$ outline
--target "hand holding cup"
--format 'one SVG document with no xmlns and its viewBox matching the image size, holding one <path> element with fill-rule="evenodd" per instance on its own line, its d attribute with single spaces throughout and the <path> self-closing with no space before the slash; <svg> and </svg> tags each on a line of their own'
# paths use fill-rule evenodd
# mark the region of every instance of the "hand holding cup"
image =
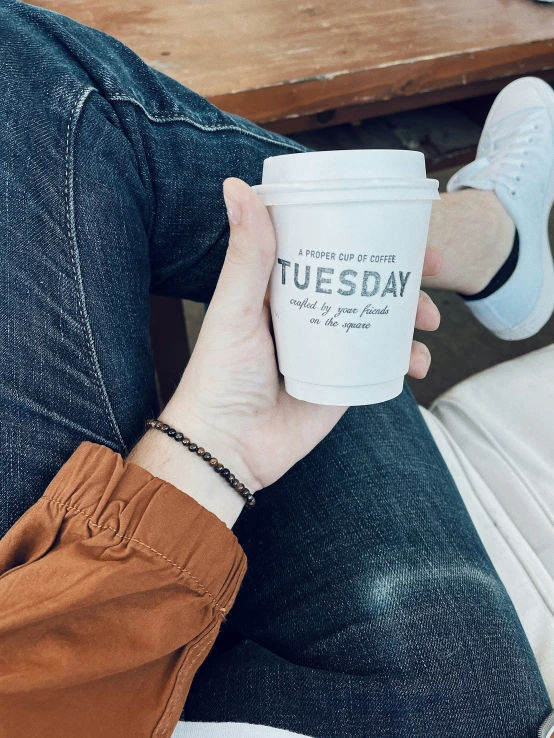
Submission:
<svg viewBox="0 0 554 738">
<path fill-rule="evenodd" d="M 277 365 L 266 288 L 275 265 L 276 249 L 275 232 L 266 207 L 247 184 L 237 179 L 229 179 L 223 184 L 231 231 L 228 250 L 215 292 L 204 321 L 198 341 L 177 392 L 167 408 L 167 415 L 171 415 L 171 406 L 178 408 L 178 416 L 187 433 L 223 460 L 230 469 L 254 491 L 273 483 L 316 446 L 329 432 L 345 412 L 346 407 L 318 405 L 298 400 L 287 393 Z M 439 313 L 432 301 L 421 293 L 417 310 L 416 327 L 426 331 L 438 328 Z M 420 379 L 426 374 L 430 360 L 428 350 L 421 344 L 413 342 L 409 373 Z M 441 260 L 440 253 L 430 247 L 425 257 L 424 274 L 431 276 L 440 272 Z"/>
</svg>

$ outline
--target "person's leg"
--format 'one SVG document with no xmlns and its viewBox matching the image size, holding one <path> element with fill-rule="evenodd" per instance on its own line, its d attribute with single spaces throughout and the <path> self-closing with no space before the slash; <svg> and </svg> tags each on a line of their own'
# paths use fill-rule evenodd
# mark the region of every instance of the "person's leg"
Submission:
<svg viewBox="0 0 554 738">
<path fill-rule="evenodd" d="M 457 265 L 455 272 L 467 274 L 461 291 L 469 309 L 486 328 L 502 340 L 521 340 L 534 335 L 545 325 L 554 312 L 554 263 L 548 231 L 548 221 L 554 198 L 554 91 L 550 85 L 538 78 L 526 77 L 511 82 L 497 96 L 487 116 L 474 160 L 451 177 L 447 185 L 448 192 L 462 195 L 456 198 L 451 230 L 459 228 L 465 249 L 446 247 L 448 287 L 453 284 L 453 266 Z M 490 215 L 485 221 L 480 216 L 486 199 L 474 191 L 492 193 Z M 493 219 L 487 230 L 490 237 L 468 224 L 473 215 L 477 224 Z M 447 195 L 443 215 L 452 211 L 451 200 Z M 480 279 L 487 270 L 489 282 Z M 478 266 L 479 275 L 471 263 L 472 259 Z M 437 206 L 434 213 L 440 216 L 441 207 Z M 494 221 L 498 230 L 494 237 Z"/>
<path fill-rule="evenodd" d="M 375 406 L 350 409 L 329 436 L 275 485 L 259 493 L 256 509 L 240 518 L 235 529 L 250 562 L 245 582 L 214 651 L 195 678 L 184 713 L 185 720 L 254 722 L 322 738 L 421 737 L 481 738 L 485 735 L 501 735 L 506 738 L 534 738 L 551 707 L 532 653 L 510 601 L 476 533 L 454 483 L 407 388 L 397 400 Z"/>
<path fill-rule="evenodd" d="M 0 173 L 2 177 L 0 303 L 3 356 L 0 387 L 3 430 L 1 499 L 3 528 L 8 527 L 40 494 L 51 477 L 82 440 L 97 440 L 125 453 L 156 405 L 148 336 L 148 290 L 201 300 L 210 299 L 228 239 L 220 183 L 230 174 L 252 181 L 259 179 L 264 156 L 297 150 L 290 143 L 218 111 L 176 83 L 149 69 L 116 41 L 56 15 L 10 0 L 0 0 L 3 41 L 0 49 L 3 83 Z M 359 678 L 366 645 L 377 675 L 374 688 L 362 673 L 359 694 L 350 693 L 352 709 L 345 717 L 367 736 L 369 719 L 388 724 L 407 706 L 427 713 L 444 706 L 446 720 L 454 721 L 467 710 L 468 671 L 483 679 L 467 643 L 469 626 L 488 608 L 491 629 L 478 638 L 479 658 L 498 669 L 476 696 L 479 706 L 497 715 L 499 703 L 510 718 L 496 717 L 502 727 L 534 723 L 548 707 L 526 640 L 474 535 L 452 488 L 447 488 L 447 509 L 439 517 L 444 468 L 428 435 L 413 421 L 418 411 L 407 396 L 383 407 L 352 411 L 315 455 L 292 471 L 290 497 L 271 490 L 260 496 L 260 509 L 276 519 L 245 518 L 238 530 L 251 557 L 251 571 L 261 571 L 255 591 L 247 584 L 237 613 L 255 611 L 272 627 L 278 607 L 294 640 L 280 645 L 284 633 L 278 623 L 267 660 L 301 665 L 312 652 L 318 665 L 286 679 L 304 692 L 303 711 L 318 700 L 318 678 L 343 695 L 349 692 L 336 673 Z M 445 684 L 422 677 L 417 699 L 398 700 L 418 677 L 423 660 L 434 677 L 442 664 L 456 676 Z M 267 576 L 290 570 L 300 555 L 306 567 L 287 582 L 276 578 L 274 588 L 281 598 L 276 608 Z M 428 634 L 414 623 L 413 599 L 432 627 L 434 650 L 427 645 Z M 333 581 L 352 582 L 349 601 L 333 598 Z M 289 547 L 265 546 L 258 554 L 251 542 L 284 539 L 293 534 Z M 372 517 L 360 515 L 359 528 L 350 519 L 374 500 L 380 501 Z M 318 624 L 320 611 L 337 646 L 333 652 Z M 310 515 L 295 511 L 295 491 L 311 504 Z M 378 688 L 382 692 L 377 714 L 368 716 L 366 708 Z M 261 711 L 271 717 L 266 692 L 255 692 Z M 314 617 L 294 619 L 294 598 Z M 411 509 L 422 510 L 428 536 L 423 536 Z M 421 466 L 430 479 L 412 494 Z M 459 704 L 450 691 L 457 678 L 463 686 Z M 379 481 L 379 494 L 367 492 L 367 479 Z M 439 532 L 446 549 L 429 550 Z M 256 610 L 265 597 L 273 609 L 266 614 Z M 509 706 L 521 703 L 524 717 L 514 716 Z M 291 719 L 286 703 L 278 707 L 283 720 Z M 457 596 L 453 581 L 464 583 L 464 597 Z M 266 555 L 282 556 L 264 570 Z M 401 522 L 380 518 L 388 509 Z M 398 633 L 399 662 L 391 645 Z M 343 513 L 342 528 L 328 526 Z M 390 621 L 391 603 L 396 603 L 396 622 Z M 509 683 L 504 674 L 515 668 L 516 678 Z M 369 549 L 365 562 L 351 557 Z M 321 728 L 338 726 L 338 716 Z M 452 640 L 458 622 L 462 638 Z M 250 695 L 258 686 L 244 681 Z M 366 579 L 356 578 L 363 564 Z M 281 512 L 268 506 L 284 503 Z M 274 704 L 285 693 L 275 691 Z M 467 663 L 459 656 L 467 648 Z"/>
<path fill-rule="evenodd" d="M 174 81 L 148 68 L 129 50 L 112 38 L 56 14 L 12 0 L 0 0 L 3 40 L 0 49 L 2 75 L 0 176 L 5 194 L 0 207 L 0 301 L 3 360 L 0 369 L 4 441 L 0 448 L 3 473 L 0 485 L 0 536 L 30 506 L 81 439 L 95 440 L 125 452 L 141 432 L 141 418 L 154 411 L 157 403 L 148 336 L 149 292 L 208 301 L 222 262 L 228 232 L 220 185 L 229 174 L 258 182 L 264 157 L 302 149 L 298 145 L 221 112 Z M 433 211 L 431 234 L 438 232 L 436 247 L 452 243 L 444 274 L 463 275 L 463 256 L 475 235 L 440 238 L 442 230 L 459 221 L 486 229 L 492 193 L 471 192 L 450 194 Z M 474 203 L 468 219 L 462 203 L 470 196 Z"/>
<path fill-rule="evenodd" d="M 264 157 L 301 150 L 300 146 L 219 111 L 183 86 L 148 68 L 128 49 L 114 39 L 53 13 L 12 0 L 0 0 L 2 94 L 0 98 L 0 181 L 3 195 L 0 201 L 0 416 L 3 434 L 0 446 L 0 536 L 41 494 L 53 476 L 82 440 L 97 441 L 125 454 L 142 432 L 144 419 L 156 413 L 157 400 L 149 340 L 149 291 L 204 301 L 211 299 L 227 245 L 228 227 L 221 186 L 226 176 L 238 176 L 253 184 L 260 180 Z"/>
<path fill-rule="evenodd" d="M 508 257 L 514 244 L 515 226 L 494 192 L 468 189 L 457 192 L 441 194 L 441 200 L 434 203 L 430 223 L 428 243 L 440 251 L 443 257 L 443 267 L 439 276 L 423 278 L 423 287 L 448 290 L 470 295 L 478 293 L 486 287 Z"/>
</svg>

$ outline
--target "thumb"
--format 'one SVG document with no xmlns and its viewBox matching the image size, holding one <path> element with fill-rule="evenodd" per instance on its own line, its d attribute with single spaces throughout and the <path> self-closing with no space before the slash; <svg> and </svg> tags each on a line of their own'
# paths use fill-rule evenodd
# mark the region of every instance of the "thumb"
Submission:
<svg viewBox="0 0 554 738">
<path fill-rule="evenodd" d="M 244 182 L 235 178 L 230 178 L 224 181 L 223 191 L 230 227 L 230 239 L 224 263 L 211 304 L 221 304 L 227 314 L 232 310 L 236 318 L 244 319 L 248 316 L 259 317 L 263 307 L 264 298 L 274 262 L 276 247 L 274 229 L 266 207 L 249 186 Z"/>
</svg>

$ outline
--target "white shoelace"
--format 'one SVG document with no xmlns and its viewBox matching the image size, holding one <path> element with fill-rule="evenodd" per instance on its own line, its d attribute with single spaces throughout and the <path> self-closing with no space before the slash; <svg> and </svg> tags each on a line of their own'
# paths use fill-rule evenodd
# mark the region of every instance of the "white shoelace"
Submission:
<svg viewBox="0 0 554 738">
<path fill-rule="evenodd" d="M 518 190 L 525 178 L 525 172 L 531 159 L 540 155 L 540 151 L 545 139 L 545 134 L 550 125 L 547 112 L 542 109 L 532 109 L 519 112 L 501 121 L 489 130 L 484 132 L 479 149 L 479 158 L 459 171 L 452 179 L 452 186 L 471 186 L 482 189 L 493 189 L 499 184 L 506 186 L 513 197 L 517 196 Z"/>
</svg>

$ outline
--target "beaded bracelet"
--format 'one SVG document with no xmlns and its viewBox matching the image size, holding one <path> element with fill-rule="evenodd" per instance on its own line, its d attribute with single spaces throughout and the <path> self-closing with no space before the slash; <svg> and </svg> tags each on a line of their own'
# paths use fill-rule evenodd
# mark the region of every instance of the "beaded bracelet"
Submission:
<svg viewBox="0 0 554 738">
<path fill-rule="evenodd" d="M 202 447 L 194 443 L 182 433 L 171 427 L 162 421 L 157 419 L 150 419 L 146 421 L 146 430 L 155 429 L 160 431 L 166 434 L 177 442 L 188 448 L 190 452 L 195 453 L 210 465 L 214 471 L 227 481 L 231 487 L 237 491 L 245 500 L 246 507 L 250 508 L 255 505 L 255 500 L 254 496 L 246 486 L 221 463 Z"/>
</svg>

